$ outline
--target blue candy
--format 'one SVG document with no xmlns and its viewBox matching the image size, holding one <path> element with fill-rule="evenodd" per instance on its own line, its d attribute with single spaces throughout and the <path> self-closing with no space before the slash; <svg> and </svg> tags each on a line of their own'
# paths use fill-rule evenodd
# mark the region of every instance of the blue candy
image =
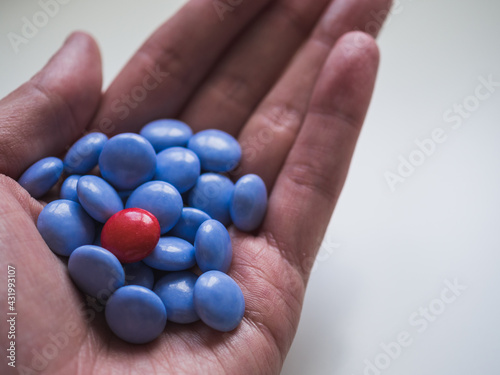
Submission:
<svg viewBox="0 0 500 375">
<path fill-rule="evenodd" d="M 229 134 L 220 130 L 213 129 L 204 130 L 192 136 L 188 144 L 188 148 L 194 151 L 200 159 L 201 166 L 204 170 L 214 172 L 228 172 L 236 168 L 241 158 L 241 148 L 237 140 Z"/>
<path fill-rule="evenodd" d="M 97 165 L 100 154 L 104 146 L 108 139 L 103 133 L 95 132 L 87 135 L 78 140 L 68 151 L 64 159 L 64 171 L 70 174 L 84 174 L 89 172 Z"/>
<path fill-rule="evenodd" d="M 116 188 L 120 190 L 125 190 L 134 189 L 140 185 L 152 179 L 156 170 L 156 154 L 152 145 L 143 137 L 139 135 L 131 133 L 124 133 L 111 138 L 104 146 L 99 159 L 99 165 L 102 176 Z"/>
<path fill-rule="evenodd" d="M 265 184 L 261 178 L 253 173 L 242 177 L 236 182 L 233 193 L 230 205 L 230 212 L 232 221 L 237 228 L 243 231 L 249 232 L 253 231 L 259 227 L 265 215 L 267 207 L 267 192 Z"/>
<path fill-rule="evenodd" d="M 151 122 L 144 126 L 140 132 L 140 135 L 146 138 L 153 146 L 157 153 L 169 147 L 182 146 L 186 146 L 192 134 L 191 128 L 186 124 L 180 121 L 171 119 L 160 119 Z"/>
<path fill-rule="evenodd" d="M 202 211 L 194 208 L 186 207 L 182 209 L 181 216 L 176 225 L 172 228 L 168 234 L 172 236 L 181 238 L 193 244 L 194 244 L 196 233 L 200 225 L 205 221 L 211 219 L 209 215 Z"/>
<path fill-rule="evenodd" d="M 171 185 L 162 181 L 152 181 L 142 185 L 133 192 L 128 199 L 126 204 L 126 208 L 140 208 L 149 211 L 158 219 L 162 234 L 168 232 L 177 222 L 181 215 L 183 204 L 182 198 L 178 191 Z"/>
<path fill-rule="evenodd" d="M 196 154 L 190 150 L 180 147 L 172 147 L 160 152 L 157 156 L 157 163 L 155 179 L 164 181 L 172 184 L 181 194 L 193 187 L 200 175 L 200 161 Z"/>
<path fill-rule="evenodd" d="M 238 164 L 241 158 L 242 151 L 240 146 L 236 139 L 227 133 L 216 129 L 208 129 L 200 132 L 191 137 L 188 144 L 188 148 L 195 152 L 198 156 L 200 160 L 202 168 L 207 171 L 220 172 L 227 172 L 233 170 Z"/>
<path fill-rule="evenodd" d="M 194 245 L 196 261 L 201 271 L 204 272 L 212 270 L 217 270 L 223 272 L 227 272 L 230 266 L 232 258 L 232 249 L 231 240 L 228 231 L 220 222 L 211 219 L 206 221 L 201 224 L 197 232 Z"/>
<path fill-rule="evenodd" d="M 77 192 L 77 185 L 79 180 L 81 176 L 79 175 L 72 175 L 68 177 L 67 177 L 63 183 L 61 187 L 60 194 L 60 198 L 62 199 L 66 199 L 71 200 L 77 202 L 79 202 Z"/>
<path fill-rule="evenodd" d="M 127 285 L 135 285 L 142 286 L 149 289 L 152 289 L 154 284 L 154 274 L 151 268 L 146 265 L 142 262 L 137 262 L 135 263 L 129 263 L 124 265 L 125 277 L 125 281 Z"/>
<path fill-rule="evenodd" d="M 93 244 L 95 230 L 95 224 L 91 217 L 88 215 L 80 204 L 69 200 L 56 200 L 44 207 L 37 220 L 37 228 L 43 238 L 51 250 L 55 253 L 61 255 L 68 256 L 77 248 L 83 245 Z"/>
<path fill-rule="evenodd" d="M 228 226 L 231 222 L 229 209 L 231 197 L 234 189 L 234 185 L 229 178 L 215 173 L 205 173 L 200 176 L 197 181 L 196 184 L 190 192 L 188 200 L 190 206 L 201 210 L 205 212 L 213 218 Z"/>
<path fill-rule="evenodd" d="M 104 223 L 113 215 L 119 211 L 123 210 L 123 202 L 114 188 L 100 177 L 89 175 L 81 177 L 78 182 L 77 191 L 80 203 L 90 216 L 99 222 Z"/>
<path fill-rule="evenodd" d="M 118 289 L 110 298 L 106 305 L 105 315 L 108 325 L 115 335 L 127 342 L 137 344 L 143 344 L 152 341 L 162 333 L 166 325 L 167 315 L 165 307 L 162 301 L 155 293 L 148 289 L 137 285 L 129 285 Z"/>
<path fill-rule="evenodd" d="M 71 255 L 68 262 L 68 270 L 72 279 L 81 291 L 102 301 L 107 300 L 115 290 L 123 286 L 125 282 L 125 275 L 121 264 L 114 254 L 101 247 L 89 245 L 85 245 L 74 250 Z"/>
<path fill-rule="evenodd" d="M 191 323 L 200 320 L 195 310 L 193 301 L 194 287 L 197 277 L 194 273 L 187 271 L 183 272 L 173 272 L 161 278 L 155 285 L 154 291 L 164 303 L 167 313 L 168 320 L 176 323 L 185 324 Z"/>
<path fill-rule="evenodd" d="M 194 247 L 188 242 L 179 238 L 173 237 L 161 237 L 156 247 L 150 255 L 142 260 L 145 264 L 155 269 L 165 271 L 180 271 L 188 269 L 192 267 L 196 264 L 195 253 Z"/>
<path fill-rule="evenodd" d="M 196 312 L 202 321 L 209 326 L 219 331 L 228 332 L 236 328 L 242 320 L 245 309 L 245 303 L 243 294 L 237 283 L 230 276 L 218 271 L 210 271 L 201 275 L 196 282 L 194 289 L 194 303 Z"/>
<path fill-rule="evenodd" d="M 59 159 L 55 157 L 48 157 L 38 161 L 27 169 L 21 176 L 18 181 L 21 186 L 28 191 L 33 198 L 39 198 L 45 195 L 57 182 L 63 171 L 63 162 Z"/>
</svg>

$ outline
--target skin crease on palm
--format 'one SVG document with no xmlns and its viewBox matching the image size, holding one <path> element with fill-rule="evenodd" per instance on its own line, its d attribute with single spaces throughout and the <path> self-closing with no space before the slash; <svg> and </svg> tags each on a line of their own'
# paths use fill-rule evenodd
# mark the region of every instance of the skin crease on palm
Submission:
<svg viewBox="0 0 500 375">
<path fill-rule="evenodd" d="M 129 61 L 106 92 L 101 93 L 101 63 L 98 47 L 91 37 L 83 33 L 74 33 L 43 69 L 28 82 L 0 101 L 0 244 L 1 284 L 7 285 L 7 265 L 15 265 L 17 278 L 16 369 L 7 366 L 5 356 L 1 362 L 0 374 L 278 374 L 296 332 L 310 269 L 346 177 L 352 153 L 372 95 L 379 59 L 378 50 L 372 36 L 356 29 L 376 33 L 381 26 L 367 30 L 375 15 L 385 16 L 390 6 L 389 0 L 262 0 L 244 1 L 221 21 L 210 0 L 191 0 L 170 20 L 160 27 Z M 256 234 L 244 234 L 231 227 L 234 255 L 230 274 L 242 288 L 246 301 L 245 317 L 239 327 L 230 333 L 219 333 L 200 323 L 184 326 L 168 323 L 165 332 L 154 342 L 144 345 L 130 345 L 116 338 L 106 326 L 102 313 L 85 304 L 83 296 L 70 281 L 64 261 L 49 250 L 38 233 L 35 224 L 43 205 L 33 199 L 14 181 L 29 165 L 43 157 L 60 154 L 87 130 L 99 130 L 111 135 L 126 131 L 138 131 L 142 125 L 156 118 L 181 118 L 198 131 L 205 128 L 219 128 L 237 136 L 243 147 L 243 159 L 237 174 L 256 173 L 263 177 L 271 194 L 265 222 Z M 112 109 L 113 101 L 127 94 L 155 69 L 164 73 L 161 83 L 123 119 Z M 7 324 L 1 324 L 0 341 L 8 349 Z M 8 307 L 6 292 L 1 291 L 0 306 Z M 55 337 L 64 337 L 57 347 L 51 344 Z M 41 362 L 38 356 L 49 353 Z"/>
</svg>

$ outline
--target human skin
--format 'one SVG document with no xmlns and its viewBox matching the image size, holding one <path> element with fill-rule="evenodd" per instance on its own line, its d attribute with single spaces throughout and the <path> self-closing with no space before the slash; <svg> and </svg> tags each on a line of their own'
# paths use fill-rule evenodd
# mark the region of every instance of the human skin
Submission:
<svg viewBox="0 0 500 375">
<path fill-rule="evenodd" d="M 44 68 L 29 81 L 0 101 L 0 245 L 1 285 L 7 285 L 7 265 L 16 266 L 16 368 L 9 367 L 5 358 L 0 362 L 1 374 L 276 374 L 280 371 L 296 331 L 311 267 L 345 180 L 353 151 L 370 102 L 380 57 L 373 36 L 362 32 L 373 19 L 373 14 L 385 14 L 390 5 L 388 0 L 275 0 L 244 1 L 220 19 L 210 0 L 191 0 L 174 17 L 159 28 L 131 59 L 105 93 L 101 93 L 102 75 L 99 49 L 92 38 L 84 33 L 72 34 Z M 101 305 L 88 304 L 69 278 L 64 260 L 52 253 L 36 230 L 36 219 L 44 204 L 31 198 L 15 181 L 28 166 L 46 156 L 59 155 L 87 130 L 100 130 L 110 135 L 127 131 L 137 132 L 144 124 L 156 118 L 179 118 L 192 126 L 194 131 L 210 128 L 222 129 L 237 137 L 243 147 L 243 159 L 233 178 L 253 172 L 263 178 L 270 194 L 268 210 L 263 225 L 256 233 L 248 234 L 230 227 L 234 256 L 229 274 L 241 286 L 246 302 L 245 316 L 239 327 L 227 334 L 214 331 L 200 322 L 184 326 L 171 323 L 158 339 L 146 345 L 131 345 L 116 338 L 105 324 Z M 145 78 L 157 71 L 158 85 L 141 102 L 131 102 L 131 94 L 136 86 L 152 85 L 154 79 Z M 8 348 L 7 325 L 2 323 L 0 330 L 2 348 Z M 0 306 L 7 308 L 7 294 L 5 286 L 0 293 Z M 129 114 L 116 108 L 128 102 Z M 379 30 L 370 28 L 372 35 Z"/>
</svg>

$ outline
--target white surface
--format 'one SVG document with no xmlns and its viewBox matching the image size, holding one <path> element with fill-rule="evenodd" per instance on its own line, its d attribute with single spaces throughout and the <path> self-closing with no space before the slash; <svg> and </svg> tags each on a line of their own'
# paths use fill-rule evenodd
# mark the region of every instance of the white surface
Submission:
<svg viewBox="0 0 500 375">
<path fill-rule="evenodd" d="M 500 326 L 497 321 L 500 311 L 500 240 L 498 227 L 500 223 L 500 86 L 456 131 L 442 118 L 445 112 L 474 93 L 481 77 L 493 76 L 500 83 L 500 48 L 498 44 L 500 3 L 486 0 L 467 1 L 439 0 L 396 0 L 396 8 L 380 39 L 382 63 L 375 95 L 344 191 L 337 208 L 309 286 L 299 330 L 283 370 L 286 375 L 313 374 L 362 375 L 367 361 L 383 360 L 381 343 L 390 344 L 405 330 L 411 342 L 380 374 L 438 374 L 442 375 L 499 374 L 500 368 L 497 352 L 500 345 Z M 19 31 L 22 17 L 31 15 L 39 9 L 35 1 L 3 0 L 0 4 L 0 96 L 5 95 L 37 71 L 73 29 L 86 29 L 97 37 L 103 53 L 105 84 L 109 82 L 145 38 L 184 1 L 151 0 L 144 2 L 126 0 L 90 1 L 74 0 L 61 7 L 59 14 L 15 55 L 6 37 L 8 31 Z M 427 138 L 438 128 L 442 128 L 448 138 L 392 193 L 383 176 L 388 171 L 396 172 L 401 154 L 406 158 L 416 149 L 415 140 Z M 422 333 L 416 330 L 422 326 L 409 322 L 409 316 L 432 303 L 439 307 L 441 291 L 455 279 L 467 287 Z M 365 371 L 371 375 L 379 372 Z"/>
</svg>

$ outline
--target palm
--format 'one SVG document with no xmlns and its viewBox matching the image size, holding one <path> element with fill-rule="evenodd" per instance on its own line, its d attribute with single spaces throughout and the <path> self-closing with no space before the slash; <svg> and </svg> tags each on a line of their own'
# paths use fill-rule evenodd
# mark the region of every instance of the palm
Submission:
<svg viewBox="0 0 500 375">
<path fill-rule="evenodd" d="M 195 131 L 205 128 L 220 128 L 237 136 L 243 148 L 243 161 L 237 173 L 257 173 L 263 177 L 270 191 L 269 206 L 265 221 L 257 235 L 245 235 L 231 228 L 234 252 L 230 274 L 242 288 L 246 301 L 245 318 L 234 332 L 221 334 L 199 323 L 186 326 L 169 323 L 165 332 L 158 340 L 143 346 L 130 345 L 114 337 L 104 323 L 101 308 L 84 300 L 68 278 L 65 265 L 46 246 L 36 230 L 35 221 L 42 206 L 7 176 L 0 179 L 0 240 L 5 250 L 0 255 L 1 266 L 14 265 L 17 270 L 17 364 L 28 374 L 31 369 L 52 374 L 167 373 L 278 373 L 296 331 L 309 271 L 344 181 L 354 146 L 370 100 L 377 68 L 378 54 L 372 38 L 359 32 L 338 38 L 349 29 L 361 28 L 369 22 L 371 10 L 379 11 L 389 6 L 387 1 L 334 1 L 318 22 L 319 15 L 328 5 L 326 0 L 312 2 L 277 1 L 261 12 L 268 0 L 244 3 L 219 24 L 208 16 L 205 7 L 213 8 L 211 2 L 192 0 L 180 13 L 156 32 L 127 65 L 104 95 L 100 95 L 101 75 L 98 50 L 93 41 L 83 34 L 76 34 L 37 76 L 0 102 L 0 122 L 4 135 L 0 141 L 0 171 L 15 178 L 29 165 L 41 157 L 62 152 L 86 127 L 110 133 L 137 130 L 145 123 L 156 118 L 177 117 L 192 125 Z M 158 85 L 147 92 L 147 97 L 124 113 L 116 110 L 116 101 L 139 86 L 155 71 L 168 73 L 157 75 Z M 262 34 L 263 30 L 277 30 L 270 36 Z M 182 39 L 188 30 L 190 34 L 189 44 Z M 6 328 L 2 327 L 2 341 L 7 335 Z M 245 25 L 246 31 L 233 40 Z M 316 26 L 308 40 L 304 37 Z M 264 68 L 257 61 L 268 61 Z"/>
</svg>

